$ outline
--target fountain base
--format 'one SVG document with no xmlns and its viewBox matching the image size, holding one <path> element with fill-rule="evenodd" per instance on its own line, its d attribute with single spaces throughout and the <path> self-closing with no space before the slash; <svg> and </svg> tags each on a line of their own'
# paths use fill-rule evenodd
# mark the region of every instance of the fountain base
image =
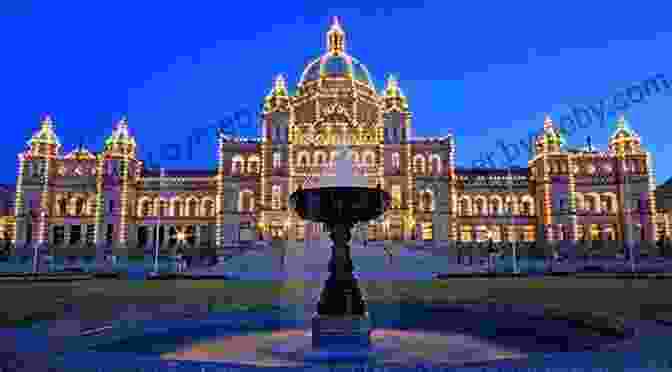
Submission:
<svg viewBox="0 0 672 372">
<path fill-rule="evenodd" d="M 312 319 L 312 347 L 317 348 L 348 350 L 356 350 L 367 349 L 371 344 L 370 337 L 372 329 L 372 323 L 367 313 L 363 315 L 339 316 L 332 316 L 315 314 Z"/>
</svg>

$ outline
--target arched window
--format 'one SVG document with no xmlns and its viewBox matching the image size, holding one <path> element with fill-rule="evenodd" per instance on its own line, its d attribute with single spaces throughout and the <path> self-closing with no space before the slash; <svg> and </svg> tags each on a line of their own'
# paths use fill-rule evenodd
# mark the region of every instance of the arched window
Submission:
<svg viewBox="0 0 672 372">
<path fill-rule="evenodd" d="M 204 213 L 206 217 L 212 217 L 214 214 L 214 208 L 213 201 L 209 199 L 206 199 L 204 203 Z"/>
<path fill-rule="evenodd" d="M 414 157 L 414 165 L 415 173 L 418 174 L 424 174 L 425 172 L 425 157 L 419 154 Z"/>
<path fill-rule="evenodd" d="M 460 209 L 461 215 L 466 216 L 471 215 L 469 208 L 469 204 L 467 199 L 461 199 L 460 202 Z"/>
<path fill-rule="evenodd" d="M 367 152 L 365 156 L 365 162 L 367 166 L 374 166 L 375 164 L 375 157 L 373 153 L 369 152 Z"/>
<path fill-rule="evenodd" d="M 523 214 L 526 216 L 531 216 L 531 203 L 529 200 L 525 200 L 523 203 Z"/>
<path fill-rule="evenodd" d="M 273 209 L 280 209 L 280 186 L 278 185 L 273 185 L 272 188 L 272 205 Z"/>
<path fill-rule="evenodd" d="M 492 215 L 496 215 L 500 213 L 501 211 L 501 207 L 500 200 L 495 198 L 496 199 L 491 199 L 490 205 L 491 207 L 491 213 Z"/>
<path fill-rule="evenodd" d="M 84 214 L 84 200 L 81 198 L 77 198 L 75 204 L 75 214 L 78 216 L 80 216 Z"/>
<path fill-rule="evenodd" d="M 392 167 L 396 170 L 400 169 L 400 157 L 399 153 L 396 153 L 396 152 L 392 154 Z"/>
<path fill-rule="evenodd" d="M 245 190 L 240 192 L 240 206 L 239 211 L 242 212 L 246 212 L 250 211 L 250 212 L 254 210 L 254 195 L 251 191 L 247 190 Z"/>
<path fill-rule="evenodd" d="M 308 167 L 309 163 L 309 159 L 308 161 L 309 156 L 307 153 L 303 152 L 299 154 L 299 163 L 300 167 Z"/>
<path fill-rule="evenodd" d="M 236 155 L 232 160 L 232 172 L 235 176 L 236 175 L 240 174 L 242 172 L 243 162 L 243 158 L 238 155 Z"/>
<path fill-rule="evenodd" d="M 67 212 L 67 204 L 65 199 L 59 199 L 58 201 L 58 205 L 57 214 L 61 216 L 65 216 Z"/>
<path fill-rule="evenodd" d="M 159 202 L 159 216 L 162 217 L 166 216 L 168 208 L 168 201 L 164 199 L 160 199 Z"/>
<path fill-rule="evenodd" d="M 188 202 L 188 213 L 190 217 L 194 217 L 198 216 L 198 201 L 194 199 L 190 199 Z"/>
<path fill-rule="evenodd" d="M 480 198 L 479 198 L 475 200 L 475 208 L 474 213 L 478 215 L 485 215 L 486 213 L 484 202 L 484 200 Z"/>
<path fill-rule="evenodd" d="M 253 174 L 257 174 L 259 171 L 259 158 L 256 156 L 251 156 L 248 160 L 248 173 Z"/>
<path fill-rule="evenodd" d="M 434 208 L 433 203 L 433 197 L 431 192 L 427 191 L 424 191 L 422 195 L 422 209 L 425 211 L 433 211 Z"/>
<path fill-rule="evenodd" d="M 595 201 L 593 197 L 594 196 L 586 196 L 585 199 L 585 203 L 584 203 L 586 211 L 591 212 L 595 210 Z"/>
<path fill-rule="evenodd" d="M 325 161 L 325 155 L 323 152 L 319 151 L 314 153 L 314 164 L 318 166 L 320 166 L 324 165 Z"/>
<path fill-rule="evenodd" d="M 174 202 L 174 216 L 177 217 L 182 217 L 183 213 L 183 204 L 182 200 L 178 199 L 177 198 Z"/>
<path fill-rule="evenodd" d="M 607 195 L 602 195 L 600 196 L 601 202 L 601 209 L 602 213 L 607 213 L 611 212 L 611 198 Z"/>
<path fill-rule="evenodd" d="M 514 205 L 515 204 L 513 200 L 509 199 L 506 202 L 506 213 L 508 214 L 512 214 L 515 212 Z"/>
<path fill-rule="evenodd" d="M 148 200 L 143 200 L 141 204 L 141 217 L 145 217 L 150 215 L 150 214 L 153 209 L 153 205 L 152 201 Z"/>
<path fill-rule="evenodd" d="M 431 164 L 432 170 L 432 174 L 440 174 L 441 172 L 441 159 L 439 155 L 437 154 L 433 154 L 431 158 L 432 160 Z"/>
</svg>

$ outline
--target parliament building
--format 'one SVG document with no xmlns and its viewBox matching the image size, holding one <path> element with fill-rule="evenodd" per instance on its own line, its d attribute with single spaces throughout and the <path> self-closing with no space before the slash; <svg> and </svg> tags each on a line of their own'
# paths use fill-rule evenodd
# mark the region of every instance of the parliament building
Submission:
<svg viewBox="0 0 672 372">
<path fill-rule="evenodd" d="M 131 122 L 121 117 L 100 152 L 94 152 L 80 146 L 65 152 L 51 116 L 43 117 L 25 152 L 19 154 L 13 218 L 5 229 L 18 248 L 43 243 L 56 251 L 100 247 L 148 252 L 159 238 L 161 248 L 169 251 L 179 243 L 188 249 L 218 250 L 244 240 L 309 240 L 323 233 L 320 225 L 303 221 L 288 208 L 288 196 L 299 187 L 314 187 L 323 175 L 333 175 L 335 155 L 339 146 L 350 146 L 358 172 L 367 177 L 371 188 L 379 184 L 392 195 L 391 209 L 381 218 L 363 227 L 369 240 L 422 240 L 440 244 L 453 241 L 504 240 L 548 241 L 609 240 L 652 241 L 671 234 L 669 216 L 657 210 L 651 154 L 645 150 L 637 133 L 620 117 L 606 149 L 569 148 L 562 133 L 547 116 L 535 143 L 535 151 L 526 168 L 502 169 L 472 169 L 455 167 L 459 147 L 453 134 L 438 138 L 411 137 L 412 111 L 400 82 L 391 75 L 381 90 L 377 90 L 366 66 L 348 52 L 345 32 L 336 19 L 326 34 L 326 50 L 306 66 L 294 91 L 290 91 L 282 74 L 275 79 L 263 105 L 263 137 L 252 139 L 220 135 L 218 147 L 212 151 L 218 158 L 218 166 L 211 170 L 148 170 L 139 158 Z"/>
</svg>

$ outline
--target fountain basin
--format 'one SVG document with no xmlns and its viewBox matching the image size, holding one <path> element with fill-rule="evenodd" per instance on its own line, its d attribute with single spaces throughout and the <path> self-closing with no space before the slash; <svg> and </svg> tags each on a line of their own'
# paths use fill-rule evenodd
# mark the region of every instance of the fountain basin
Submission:
<svg viewBox="0 0 672 372">
<path fill-rule="evenodd" d="M 340 222 L 352 226 L 357 223 L 370 221 L 381 215 L 389 206 L 391 199 L 390 194 L 378 188 L 373 188 L 350 186 L 336 186 L 310 189 L 299 189 L 290 196 L 290 205 L 302 219 L 324 223 L 330 226 Z"/>
<path fill-rule="evenodd" d="M 309 320 L 297 320 L 297 308 L 289 307 L 274 311 L 243 311 L 227 313 L 213 313 L 208 319 L 200 320 L 144 321 L 127 327 L 117 326 L 98 334 L 78 337 L 69 341 L 66 352 L 54 356 L 53 367 L 63 366 L 66 370 L 96 370 L 103 365 L 115 371 L 142 367 L 151 370 L 158 368 L 192 366 L 196 369 L 246 366 L 261 369 L 271 366 L 281 366 L 300 369 L 336 363 L 348 366 L 370 365 L 412 369 L 419 364 L 439 367 L 473 365 L 497 366 L 515 360 L 522 361 L 541 355 L 600 349 L 605 346 L 622 342 L 631 336 L 604 335 L 558 320 L 542 319 L 528 312 L 517 311 L 514 307 L 501 307 L 494 312 L 490 305 L 455 305 L 450 307 L 419 304 L 393 304 L 371 303 L 371 345 L 366 348 L 313 347 Z"/>
</svg>

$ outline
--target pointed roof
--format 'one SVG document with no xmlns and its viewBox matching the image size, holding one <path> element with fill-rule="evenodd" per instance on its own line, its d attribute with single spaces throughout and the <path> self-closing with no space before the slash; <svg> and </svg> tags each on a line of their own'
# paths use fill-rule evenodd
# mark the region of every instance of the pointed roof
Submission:
<svg viewBox="0 0 672 372">
<path fill-rule="evenodd" d="M 289 95 L 289 94 L 284 76 L 282 74 L 278 74 L 276 77 L 272 88 L 268 95 L 269 97 L 274 96 L 280 96 L 285 97 Z"/>
<path fill-rule="evenodd" d="M 60 141 L 55 133 L 53 123 L 53 119 L 49 114 L 45 114 L 40 122 L 41 126 L 39 130 L 34 134 L 28 142 L 29 145 L 38 144 L 53 144 L 60 148 L 61 144 Z"/>
<path fill-rule="evenodd" d="M 393 74 L 390 74 L 387 79 L 386 86 L 382 93 L 383 97 L 405 98 L 403 92 L 399 86 L 399 84 L 397 76 Z"/>
<path fill-rule="evenodd" d="M 83 139 L 78 146 L 72 151 L 65 156 L 66 159 L 85 160 L 95 160 L 96 156 L 87 149 L 83 144 Z"/>
<path fill-rule="evenodd" d="M 130 145 L 134 147 L 137 145 L 134 138 L 130 133 L 128 127 L 128 121 L 126 116 L 123 116 L 117 123 L 116 127 L 108 139 L 106 140 L 105 145 L 106 149 L 109 146 L 116 144 Z"/>
<path fill-rule="evenodd" d="M 616 128 L 614 132 L 610 138 L 610 140 L 614 140 L 618 138 L 631 138 L 636 140 L 640 139 L 639 135 L 632 129 L 630 127 L 624 115 L 620 115 L 616 123 Z"/>
<path fill-rule="evenodd" d="M 555 127 L 553 122 L 549 114 L 546 114 L 545 116 L 543 128 L 543 135 L 539 137 L 538 142 L 545 138 L 550 144 L 558 144 L 562 147 L 566 146 L 566 141 L 564 135 L 563 130 Z"/>
</svg>

